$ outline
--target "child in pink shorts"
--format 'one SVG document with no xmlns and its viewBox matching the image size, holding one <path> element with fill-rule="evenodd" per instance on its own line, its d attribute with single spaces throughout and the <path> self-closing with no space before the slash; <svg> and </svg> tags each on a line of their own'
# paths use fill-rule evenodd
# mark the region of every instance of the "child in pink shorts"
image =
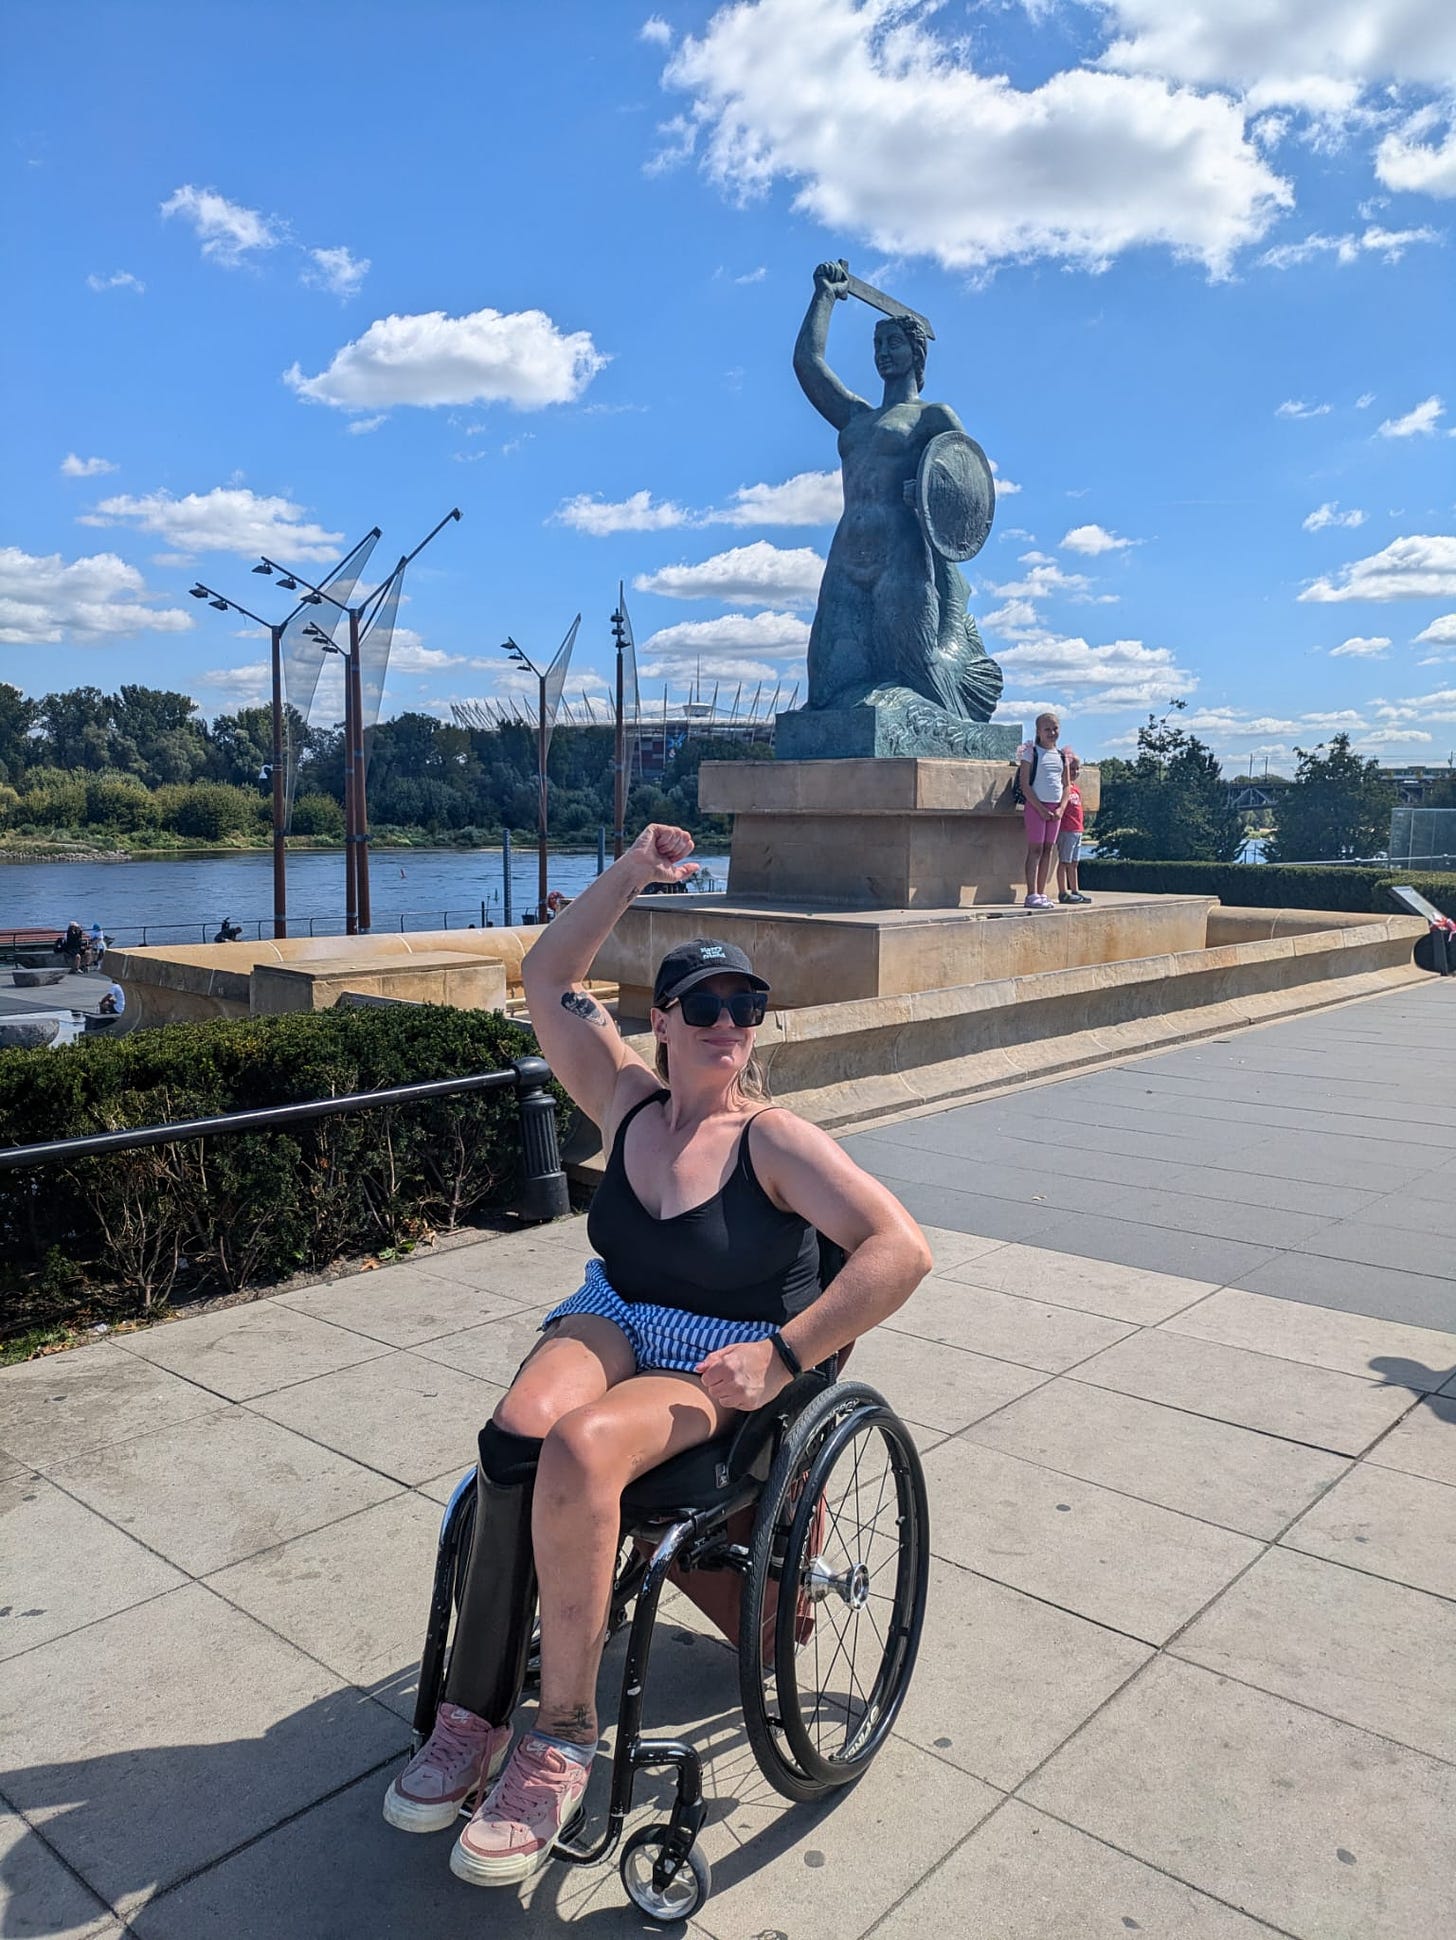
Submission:
<svg viewBox="0 0 1456 1940">
<path fill-rule="evenodd" d="M 1024 905 L 1027 909 L 1046 909 L 1055 907 L 1046 892 L 1076 756 L 1058 746 L 1060 729 L 1057 715 L 1046 711 L 1037 717 L 1034 740 L 1022 744 L 1018 751 L 1018 780 L 1024 803 L 1026 842 L 1026 895 Z"/>
</svg>

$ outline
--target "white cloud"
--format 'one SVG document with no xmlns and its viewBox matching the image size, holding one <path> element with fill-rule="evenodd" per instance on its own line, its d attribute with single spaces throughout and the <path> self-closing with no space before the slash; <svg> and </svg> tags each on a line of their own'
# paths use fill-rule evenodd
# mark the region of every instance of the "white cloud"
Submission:
<svg viewBox="0 0 1456 1940">
<path fill-rule="evenodd" d="M 351 435 L 366 435 L 376 430 L 387 421 L 387 413 L 381 413 L 367 417 L 351 419 L 343 428 Z"/>
<path fill-rule="evenodd" d="M 1360 410 L 1366 410 L 1375 400 L 1376 394 L 1368 391 L 1361 394 L 1355 402 L 1355 409 Z"/>
<path fill-rule="evenodd" d="M 989 458 L 990 469 L 994 477 L 995 492 L 998 499 L 1021 493 L 1022 486 L 1002 476 L 997 461 Z"/>
<path fill-rule="evenodd" d="M 1445 89 L 1456 66 L 1456 20 L 1446 0 L 1393 0 L 1392 4 L 1372 5 L 1370 0 L 1176 0 L 1105 0 L 1106 11 L 1120 36 L 1100 58 L 1105 67 L 1155 75 L 1200 86 L 1230 85 L 1245 91 L 1253 108 L 1283 103 L 1330 115 L 1350 106 L 1367 86 L 1384 81 L 1415 82 Z"/>
<path fill-rule="evenodd" d="M 346 246 L 326 248 L 312 248 L 307 251 L 310 264 L 301 274 L 301 281 L 308 285 L 323 288 L 341 297 L 351 297 L 357 293 L 371 266 L 369 258 L 354 258 Z"/>
<path fill-rule="evenodd" d="M 1347 564 L 1336 576 L 1319 578 L 1297 596 L 1301 602 L 1330 603 L 1357 600 L 1387 601 L 1402 598 L 1444 599 L 1456 594 L 1456 535 L 1417 535 L 1398 538 L 1378 553 Z"/>
<path fill-rule="evenodd" d="M 1082 554 L 1092 556 L 1128 548 L 1141 542 L 1120 537 L 1093 523 L 1072 528 L 1065 534 L 1061 543 L 1062 547 Z"/>
<path fill-rule="evenodd" d="M 1378 636 L 1353 636 L 1330 650 L 1330 657 L 1379 658 L 1387 652 L 1392 643 L 1390 637 Z"/>
<path fill-rule="evenodd" d="M 748 272 L 737 276 L 733 279 L 735 284 L 744 286 L 756 284 L 765 280 L 768 274 L 766 266 L 761 265 Z"/>
<path fill-rule="evenodd" d="M 989 590 L 1005 601 L 1035 600 L 1060 595 L 1085 595 L 1092 584 L 1090 579 L 1080 574 L 1068 574 L 1055 564 L 1033 564 L 1024 579 L 1003 583 L 988 583 Z"/>
<path fill-rule="evenodd" d="M 810 548 L 781 549 L 764 540 L 718 554 L 700 563 L 669 566 L 634 579 L 635 589 L 674 598 L 716 598 L 732 604 L 769 606 L 812 604 L 825 566 L 822 558 Z"/>
<path fill-rule="evenodd" d="M 1456 645 L 1456 612 L 1438 617 L 1433 621 L 1415 637 L 1417 643 L 1427 644 Z"/>
<path fill-rule="evenodd" d="M 227 552 L 247 557 L 266 553 L 287 563 L 334 558 L 343 536 L 306 519 L 304 508 L 281 496 L 262 497 L 245 488 L 218 487 L 207 493 L 176 498 L 164 490 L 141 496 L 123 495 L 101 501 L 91 513 L 80 515 L 79 523 L 95 527 L 125 524 L 162 536 L 181 558 L 189 558 L 203 552 Z"/>
<path fill-rule="evenodd" d="M 644 20 L 638 31 L 638 40 L 651 45 L 662 46 L 670 45 L 673 37 L 673 31 L 669 23 L 660 16 L 653 15 Z"/>
<path fill-rule="evenodd" d="M 296 363 L 284 379 L 303 398 L 348 410 L 371 411 L 406 404 L 426 407 L 504 402 L 522 411 L 575 400 L 607 360 L 585 331 L 565 333 L 540 309 L 508 314 L 487 307 L 459 318 L 436 312 L 378 319 L 357 339 L 341 347 L 325 370 L 307 378 Z"/>
<path fill-rule="evenodd" d="M 255 252 L 271 249 L 286 239 L 285 227 L 276 219 L 231 202 L 212 188 L 198 189 L 189 184 L 178 188 L 159 208 L 164 219 L 179 215 L 189 222 L 202 243 L 202 254 L 228 267 L 239 267 Z"/>
<path fill-rule="evenodd" d="M 986 614 L 980 622 L 982 628 L 1013 638 L 1022 635 L 1039 633 L 1043 630 L 1036 607 L 1027 599 L 1017 598 Z"/>
<path fill-rule="evenodd" d="M 1275 413 L 1277 417 L 1289 419 L 1306 419 L 1328 414 L 1333 409 L 1330 403 L 1309 404 L 1301 400 L 1284 400 L 1276 409 Z"/>
<path fill-rule="evenodd" d="M 843 510 L 842 478 L 839 470 L 800 472 L 780 484 L 757 483 L 734 491 L 731 505 L 711 515 L 709 522 L 736 525 L 762 524 L 792 526 L 836 523 Z"/>
<path fill-rule="evenodd" d="M 666 69 L 665 81 L 693 95 L 691 111 L 668 125 L 663 165 L 698 151 L 708 177 L 740 200 L 760 194 L 782 177 L 796 184 L 795 207 L 837 233 L 858 232 L 884 252 L 902 257 L 931 256 L 949 269 L 984 269 L 999 262 L 1047 256 L 1098 269 L 1128 248 L 1157 244 L 1224 274 L 1238 248 L 1259 238 L 1292 193 L 1246 136 L 1242 108 L 1226 97 L 1170 86 L 1162 79 L 1072 67 L 1027 90 L 974 70 L 966 44 L 933 33 L 920 0 L 760 0 L 760 4 L 720 6 L 702 35 L 683 40 Z"/>
<path fill-rule="evenodd" d="M 60 555 L 33 556 L 15 547 L 0 547 L 0 644 L 25 646 L 73 641 L 86 643 L 149 631 L 172 633 L 189 630 L 195 623 L 185 610 L 153 606 L 141 572 L 115 555 L 104 553 L 65 562 Z"/>
<path fill-rule="evenodd" d="M 1438 420 L 1445 414 L 1445 406 L 1439 395 L 1432 394 L 1400 418 L 1383 420 L 1378 429 L 1378 435 L 1389 438 L 1402 438 L 1419 435 L 1430 435 L 1435 432 Z"/>
<path fill-rule="evenodd" d="M 81 458 L 76 453 L 69 453 L 62 461 L 59 468 L 61 475 L 72 478 L 88 478 L 106 474 L 119 469 L 115 463 L 100 457 Z"/>
<path fill-rule="evenodd" d="M 671 501 L 655 501 L 650 491 L 643 489 L 618 502 L 611 502 L 590 494 L 579 494 L 563 502 L 551 515 L 551 522 L 566 525 L 591 536 L 602 537 L 622 532 L 666 529 L 692 523 L 691 514 Z"/>
<path fill-rule="evenodd" d="M 1421 139 L 1438 128 L 1443 111 L 1431 105 L 1410 118 L 1400 130 L 1387 134 L 1377 148 L 1375 166 L 1377 177 L 1388 188 L 1399 191 L 1423 193 L 1444 198 L 1456 196 L 1456 119 L 1449 120 L 1444 140 L 1437 144 Z"/>
<path fill-rule="evenodd" d="M 261 704 L 271 691 L 271 678 L 269 662 L 262 661 L 235 668 L 217 668 L 206 671 L 200 677 L 200 684 L 214 692 L 228 696 L 236 705 Z"/>
<path fill-rule="evenodd" d="M 747 654 L 764 657 L 799 656 L 806 650 L 810 631 L 808 623 L 792 614 L 770 610 L 751 614 L 726 614 L 709 620 L 680 622 L 653 633 L 640 649 L 644 655 L 690 657 L 700 655 Z"/>
<path fill-rule="evenodd" d="M 1358 234 L 1350 232 L 1334 236 L 1315 231 L 1301 241 L 1276 245 L 1262 253 L 1258 259 L 1260 266 L 1283 270 L 1302 265 L 1322 255 L 1333 255 L 1340 266 L 1347 267 L 1359 261 L 1364 254 L 1372 254 L 1389 264 L 1398 263 L 1410 247 L 1417 244 L 1439 244 L 1442 240 L 1440 232 L 1426 226 L 1395 230 L 1373 225 Z"/>
<path fill-rule="evenodd" d="M 114 289 L 130 289 L 139 295 L 145 293 L 145 283 L 129 271 L 119 270 L 106 275 L 92 273 L 88 274 L 86 281 L 88 288 L 98 293 Z"/>
<path fill-rule="evenodd" d="M 1302 529 L 1311 533 L 1331 527 L 1356 529 L 1365 522 L 1367 514 L 1362 510 L 1355 507 L 1341 513 L 1337 500 L 1321 504 L 1302 521 Z"/>
<path fill-rule="evenodd" d="M 389 660 L 389 674 L 422 675 L 465 664 L 465 656 L 425 647 L 416 632 L 406 627 L 396 627 L 391 642 Z"/>
<path fill-rule="evenodd" d="M 1099 712 L 1134 706 L 1151 706 L 1188 693 L 1198 685 L 1196 676 L 1177 665 L 1170 649 L 1148 647 L 1136 640 L 1119 640 L 1100 646 L 1092 646 L 1082 638 L 1048 635 L 998 651 L 997 658 L 1009 677 L 1020 683 L 1038 683 L 1069 696 L 1069 709 Z"/>
</svg>

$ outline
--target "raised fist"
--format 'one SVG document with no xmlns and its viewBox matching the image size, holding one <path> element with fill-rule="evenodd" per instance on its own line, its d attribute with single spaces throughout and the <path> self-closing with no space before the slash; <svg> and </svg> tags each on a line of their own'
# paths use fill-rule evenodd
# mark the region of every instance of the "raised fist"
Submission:
<svg viewBox="0 0 1456 1940">
<path fill-rule="evenodd" d="M 846 264 L 841 261 L 826 261 L 818 265 L 813 273 L 816 291 L 827 291 L 839 300 L 848 296 Z"/>
<path fill-rule="evenodd" d="M 628 852 L 646 872 L 648 881 L 681 882 L 699 870 L 699 864 L 685 860 L 694 848 L 693 838 L 684 830 L 669 825 L 649 824 L 641 833 Z"/>
</svg>

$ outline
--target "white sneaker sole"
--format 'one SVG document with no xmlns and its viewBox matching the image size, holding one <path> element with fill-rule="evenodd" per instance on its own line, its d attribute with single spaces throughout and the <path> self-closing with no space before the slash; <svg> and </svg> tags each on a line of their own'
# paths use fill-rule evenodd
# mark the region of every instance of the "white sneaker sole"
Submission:
<svg viewBox="0 0 1456 1940">
<path fill-rule="evenodd" d="M 484 1886 L 504 1886 L 521 1884 L 532 1877 L 550 1861 L 555 1844 L 544 1846 L 534 1853 L 495 1859 L 484 1858 L 472 1853 L 457 1839 L 450 1856 L 450 1871 L 464 1882 Z M 557 1835 L 557 1841 L 570 1837 L 580 1826 L 585 1816 L 583 1807 L 579 1804 Z"/>
<path fill-rule="evenodd" d="M 388 1789 L 383 1805 L 383 1815 L 387 1823 L 402 1831 L 425 1834 L 440 1831 L 453 1826 L 462 1813 L 472 1812 L 479 1793 L 474 1789 L 458 1800 L 418 1801 L 402 1795 L 397 1778 Z M 487 1787 L 498 1777 L 509 1753 L 512 1741 L 508 1739 L 489 1764 L 486 1776 Z"/>
</svg>

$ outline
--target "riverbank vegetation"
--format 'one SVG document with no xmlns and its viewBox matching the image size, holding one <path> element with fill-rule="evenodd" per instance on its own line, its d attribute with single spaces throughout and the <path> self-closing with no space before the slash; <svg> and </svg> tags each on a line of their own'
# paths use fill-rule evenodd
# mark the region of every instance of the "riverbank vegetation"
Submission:
<svg viewBox="0 0 1456 1940">
<path fill-rule="evenodd" d="M 0 682 L 0 850 L 13 856 L 65 853 L 159 853 L 203 847 L 246 848 L 266 845 L 271 831 L 271 716 L 268 708 L 244 708 L 206 723 L 190 696 L 130 685 L 111 696 L 91 687 L 31 699 Z M 496 844 L 505 828 L 526 840 L 534 836 L 537 816 L 536 738 L 529 726 L 466 730 L 417 712 L 381 722 L 369 735 L 368 795 L 372 837 L 383 844 Z M 608 727 L 558 726 L 547 766 L 552 841 L 590 843 L 613 819 L 613 733 Z M 289 831 L 299 841 L 330 843 L 343 839 L 343 731 L 307 727 L 294 715 L 288 724 L 298 760 Z M 739 745 L 705 738 L 675 750 L 658 781 L 633 785 L 628 798 L 628 823 L 633 833 L 650 820 L 669 820 L 720 840 L 727 834 L 727 820 L 698 813 L 697 770 L 703 758 L 733 759 L 745 752 Z"/>
</svg>

